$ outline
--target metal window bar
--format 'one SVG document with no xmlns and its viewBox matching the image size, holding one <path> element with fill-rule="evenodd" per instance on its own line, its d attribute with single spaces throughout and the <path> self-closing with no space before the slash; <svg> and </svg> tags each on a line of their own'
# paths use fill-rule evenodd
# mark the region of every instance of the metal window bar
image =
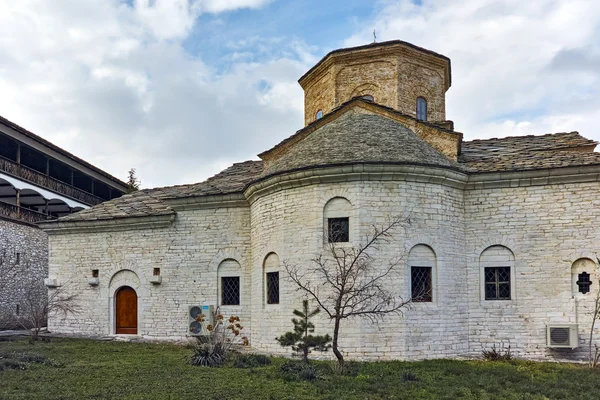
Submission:
<svg viewBox="0 0 600 400">
<path fill-rule="evenodd" d="M 279 272 L 270 272 L 266 274 L 266 278 L 267 304 L 279 304 Z"/>
<path fill-rule="evenodd" d="M 411 300 L 414 302 L 432 302 L 432 267 L 411 267 Z"/>
<path fill-rule="evenodd" d="M 578 285 L 578 289 L 580 293 L 586 294 L 586 293 L 590 292 L 590 288 L 592 283 L 590 279 L 590 274 L 584 271 L 584 272 L 578 275 L 578 281 L 575 283 Z"/>
<path fill-rule="evenodd" d="M 240 277 L 221 277 L 221 305 L 240 305 Z"/>
<path fill-rule="evenodd" d="M 349 242 L 349 220 L 348 216 L 343 218 L 328 218 L 328 237 L 329 243 L 345 242 Z"/>
<path fill-rule="evenodd" d="M 485 279 L 485 300 L 511 300 L 510 275 L 510 267 L 489 267 L 484 269 Z"/>
</svg>

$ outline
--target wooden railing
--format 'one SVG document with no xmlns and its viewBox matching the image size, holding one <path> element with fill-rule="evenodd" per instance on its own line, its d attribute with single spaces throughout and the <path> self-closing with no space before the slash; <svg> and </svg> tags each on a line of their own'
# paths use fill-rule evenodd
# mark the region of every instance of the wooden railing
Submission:
<svg viewBox="0 0 600 400">
<path fill-rule="evenodd" d="M 8 203 L 0 202 L 0 216 L 12 219 L 19 220 L 34 224 L 38 222 L 52 220 L 56 219 L 56 217 L 13 205 Z"/>
<path fill-rule="evenodd" d="M 81 201 L 83 203 L 89 205 L 95 205 L 105 201 L 101 198 L 42 173 L 13 161 L 0 156 L 0 170 L 14 176 L 25 180 L 42 187 Z"/>
</svg>

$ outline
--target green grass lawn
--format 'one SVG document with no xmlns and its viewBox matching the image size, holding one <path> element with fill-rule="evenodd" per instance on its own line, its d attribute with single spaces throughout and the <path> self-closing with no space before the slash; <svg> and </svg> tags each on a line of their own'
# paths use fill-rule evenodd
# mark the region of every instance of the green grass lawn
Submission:
<svg viewBox="0 0 600 400">
<path fill-rule="evenodd" d="M 402 362 L 357 363 L 353 376 L 342 376 L 333 372 L 328 362 L 315 363 L 323 376 L 315 382 L 285 380 L 279 370 L 285 359 L 273 359 L 272 365 L 249 369 L 196 367 L 189 365 L 190 350 L 179 346 L 160 344 L 130 343 L 67 339 L 54 339 L 49 343 L 30 344 L 24 338 L 14 341 L 0 341 L 0 399 L 246 399 L 534 399 L 600 399 L 600 371 L 591 370 L 579 365 L 518 361 L 500 362 L 436 360 L 410 363 Z M 16 359 L 25 360 L 24 364 L 14 363 Z"/>
</svg>

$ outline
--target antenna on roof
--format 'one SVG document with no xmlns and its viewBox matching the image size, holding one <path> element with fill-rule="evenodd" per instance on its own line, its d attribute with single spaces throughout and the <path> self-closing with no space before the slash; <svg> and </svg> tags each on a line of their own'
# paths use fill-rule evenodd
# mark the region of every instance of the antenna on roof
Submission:
<svg viewBox="0 0 600 400">
<path fill-rule="evenodd" d="M 373 43 L 376 43 L 377 42 L 376 31 L 374 28 L 373 35 L 373 39 L 374 37 Z"/>
</svg>

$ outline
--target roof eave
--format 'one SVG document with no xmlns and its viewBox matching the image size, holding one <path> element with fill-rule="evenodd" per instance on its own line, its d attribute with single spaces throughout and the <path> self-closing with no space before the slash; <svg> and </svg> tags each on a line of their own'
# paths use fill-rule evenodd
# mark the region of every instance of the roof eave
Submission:
<svg viewBox="0 0 600 400">
<path fill-rule="evenodd" d="M 65 150 L 28 130 L 5 118 L 0 115 L 0 123 L 5 125 L 25 136 L 54 151 L 89 169 L 101 175 L 116 184 L 120 186 L 123 190 L 127 188 L 127 184 L 119 179 L 97 167 Z"/>
<path fill-rule="evenodd" d="M 329 52 L 325 56 L 298 79 L 298 83 L 304 88 L 304 81 L 324 64 L 328 60 L 329 60 L 334 56 L 354 51 L 366 50 L 381 47 L 397 45 L 402 45 L 443 60 L 448 64 L 447 89 L 452 85 L 451 76 L 452 78 L 451 69 L 451 62 L 450 58 L 436 52 L 420 47 L 408 42 L 400 40 L 390 40 L 392 41 L 376 42 L 365 45 L 338 49 Z"/>
</svg>

